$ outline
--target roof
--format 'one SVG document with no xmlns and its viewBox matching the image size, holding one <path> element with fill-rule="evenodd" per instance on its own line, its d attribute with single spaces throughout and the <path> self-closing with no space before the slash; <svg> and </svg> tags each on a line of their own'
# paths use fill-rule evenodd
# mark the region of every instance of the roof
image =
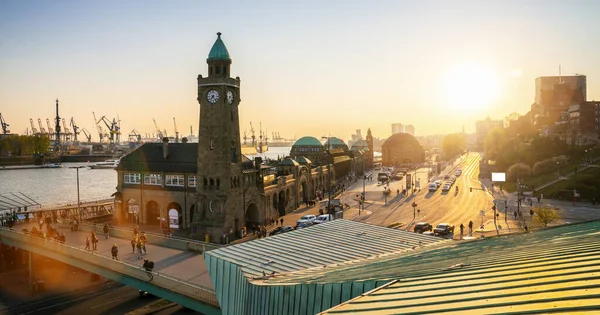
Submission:
<svg viewBox="0 0 600 315">
<path fill-rule="evenodd" d="M 348 150 L 348 147 L 346 143 L 344 143 L 344 141 L 336 137 L 330 137 L 324 144 L 325 147 L 327 148 L 331 147 L 332 148 L 340 148 L 346 150 Z"/>
<path fill-rule="evenodd" d="M 238 265 L 246 278 L 263 277 L 263 271 L 267 273 L 276 272 L 277 276 L 267 281 L 287 282 L 285 274 L 305 270 L 309 274 L 313 272 L 310 268 L 323 269 L 335 269 L 337 264 L 345 262 L 360 260 L 371 260 L 375 257 L 386 255 L 393 252 L 403 254 L 420 242 L 424 245 L 449 242 L 440 238 L 342 219 L 320 224 L 307 228 L 209 251 L 205 254 Z M 319 244 L 318 251 L 313 244 Z M 348 277 L 354 276 L 348 273 Z M 303 281 L 311 281 L 310 278 Z"/>
<path fill-rule="evenodd" d="M 227 49 L 225 45 L 221 39 L 221 34 L 219 31 L 217 34 L 218 36 L 209 53 L 208 58 L 209 61 L 216 60 L 231 60 L 230 56 Z"/>
<path fill-rule="evenodd" d="M 322 147 L 322 145 L 320 141 L 316 138 L 311 136 L 306 136 L 297 140 L 293 145 L 294 146 L 318 146 Z"/>
<path fill-rule="evenodd" d="M 368 150 L 369 148 L 368 144 L 365 140 L 361 139 L 353 143 L 351 149 L 354 150 Z"/>
<path fill-rule="evenodd" d="M 281 166 L 297 166 L 300 164 L 294 160 L 293 159 L 288 157 L 278 163 Z"/>
<path fill-rule="evenodd" d="M 396 133 L 391 136 L 383 143 L 382 147 L 402 145 L 409 144 L 421 146 L 417 139 L 413 136 L 407 133 Z"/>
<path fill-rule="evenodd" d="M 360 274 L 380 277 L 385 274 L 396 279 L 385 286 L 372 291 L 324 312 L 323 314 L 345 313 L 350 314 L 489 314 L 541 314 L 549 311 L 566 313 L 587 312 L 600 309 L 600 221 L 559 227 L 524 234 L 493 238 L 466 243 L 451 247 L 399 258 L 393 261 L 371 264 L 363 270 L 344 270 L 344 272 L 356 272 Z"/>
<path fill-rule="evenodd" d="M 164 160 L 163 153 L 163 143 L 145 143 L 121 159 L 117 171 L 137 171 L 170 172 L 193 173 L 197 173 L 198 143 L 168 143 L 168 157 Z"/>
<path fill-rule="evenodd" d="M 351 159 L 351 158 L 345 155 L 341 155 L 343 156 L 337 156 L 333 157 L 333 162 L 334 164 L 343 162 L 350 161 Z"/>
<path fill-rule="evenodd" d="M 299 156 L 295 159 L 299 164 L 304 165 L 308 165 L 313 163 L 307 158 L 303 156 Z"/>
</svg>

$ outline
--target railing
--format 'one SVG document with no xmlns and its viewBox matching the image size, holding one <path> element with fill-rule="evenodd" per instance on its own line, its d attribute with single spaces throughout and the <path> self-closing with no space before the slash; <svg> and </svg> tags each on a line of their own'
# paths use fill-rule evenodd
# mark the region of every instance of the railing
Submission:
<svg viewBox="0 0 600 315">
<path fill-rule="evenodd" d="M 201 253 L 223 247 L 225 246 L 222 245 L 172 236 L 166 236 L 158 233 L 144 232 L 146 235 L 148 243 L 186 251 L 193 251 Z M 118 238 L 131 239 L 133 236 L 133 230 L 131 229 L 115 226 L 110 226 L 110 235 Z M 84 223 L 79 225 L 79 230 L 86 231 L 95 231 L 99 234 L 103 234 L 103 224 L 88 224 Z"/>
<path fill-rule="evenodd" d="M 19 242 L 41 247 L 73 258 L 93 264 L 100 267 L 144 281 L 148 281 L 148 276 L 147 272 L 144 268 L 121 261 L 114 260 L 95 252 L 91 252 L 76 246 L 61 243 L 48 239 L 31 235 L 6 228 L 0 226 L 0 236 L 13 239 Z M 188 283 L 183 280 L 156 272 L 152 272 L 154 277 L 152 284 L 213 306 L 220 307 L 214 290 L 210 288 L 199 285 L 195 285 Z"/>
</svg>

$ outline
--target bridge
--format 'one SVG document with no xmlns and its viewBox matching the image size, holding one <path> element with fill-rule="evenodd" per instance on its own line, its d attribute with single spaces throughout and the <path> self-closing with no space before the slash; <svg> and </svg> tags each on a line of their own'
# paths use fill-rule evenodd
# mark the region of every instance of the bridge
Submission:
<svg viewBox="0 0 600 315">
<path fill-rule="evenodd" d="M 101 225 L 80 225 L 80 231 L 67 231 L 67 225 L 59 225 L 58 230 L 66 235 L 65 244 L 49 239 L 31 235 L 23 231 L 0 227 L 0 241 L 5 244 L 23 249 L 35 254 L 42 255 L 101 276 L 150 293 L 204 314 L 221 314 L 216 294 L 209 276 L 202 252 L 216 247 L 217 245 L 190 240 L 166 237 L 157 234 L 147 233 L 148 241 L 146 245 L 147 253 L 143 257 L 155 262 L 152 281 L 142 266 L 143 261 L 138 259 L 136 254 L 133 254 L 130 240 L 133 235 L 132 230 L 111 228 L 111 237 L 106 239 L 101 231 Z M 85 250 L 85 239 L 90 236 L 92 230 L 96 230 L 99 240 L 96 251 Z M 114 243 L 119 247 L 119 261 L 111 259 L 110 250 Z M 19 225 L 18 229 L 31 228 L 36 223 L 26 225 Z"/>
</svg>

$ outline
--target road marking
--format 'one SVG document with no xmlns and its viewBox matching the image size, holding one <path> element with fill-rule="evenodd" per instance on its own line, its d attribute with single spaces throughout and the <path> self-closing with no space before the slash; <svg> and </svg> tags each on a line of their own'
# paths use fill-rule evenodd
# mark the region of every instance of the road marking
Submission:
<svg viewBox="0 0 600 315">
<path fill-rule="evenodd" d="M 92 309 L 102 306 L 113 303 L 118 302 L 120 300 L 122 300 L 122 298 L 118 298 L 118 299 L 104 303 L 100 304 L 90 307 Z"/>
</svg>

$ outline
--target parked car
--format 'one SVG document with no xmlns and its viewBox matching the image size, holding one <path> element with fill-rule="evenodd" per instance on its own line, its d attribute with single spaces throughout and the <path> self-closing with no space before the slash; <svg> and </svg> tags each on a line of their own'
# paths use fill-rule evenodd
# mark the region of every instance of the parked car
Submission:
<svg viewBox="0 0 600 315">
<path fill-rule="evenodd" d="M 317 224 L 331 221 L 334 219 L 333 215 L 329 214 L 322 214 L 324 215 L 320 215 L 312 222 L 315 224 Z"/>
<path fill-rule="evenodd" d="M 462 172 L 462 170 L 460 169 L 455 172 L 455 176 L 461 176 Z"/>
<path fill-rule="evenodd" d="M 301 229 L 312 226 L 313 225 L 315 224 L 312 222 L 305 222 L 298 224 L 295 228 L 296 230 Z"/>
<path fill-rule="evenodd" d="M 269 233 L 269 236 L 277 235 L 280 234 L 292 231 L 295 229 L 291 226 L 286 226 L 280 227 L 282 226 L 276 228 L 276 229 Z"/>
<path fill-rule="evenodd" d="M 443 186 L 442 191 L 446 192 L 450 190 L 451 186 L 449 183 L 447 183 Z"/>
<path fill-rule="evenodd" d="M 429 189 L 427 189 L 431 192 L 435 192 L 438 188 L 438 185 L 436 183 L 432 183 L 429 185 Z"/>
<path fill-rule="evenodd" d="M 305 222 L 311 222 L 311 223 L 316 220 L 316 216 L 314 215 L 305 215 L 298 220 L 297 221 L 297 225 L 298 225 Z"/>
<path fill-rule="evenodd" d="M 434 233 L 431 231 L 425 231 L 427 232 L 423 232 L 422 235 L 434 236 Z"/>
<path fill-rule="evenodd" d="M 427 222 L 419 222 L 415 224 L 414 231 L 416 233 L 422 233 L 428 231 L 432 231 L 433 228 L 432 225 Z"/>
<path fill-rule="evenodd" d="M 435 236 L 442 236 L 449 235 L 454 233 L 454 226 L 450 224 L 446 223 L 441 223 L 437 225 L 433 231 Z"/>
<path fill-rule="evenodd" d="M 404 176 L 403 173 L 399 172 L 397 173 L 393 176 L 394 181 L 395 180 L 401 180 L 403 177 Z"/>
<path fill-rule="evenodd" d="M 442 182 L 441 180 L 437 180 L 433 183 L 439 188 L 441 186 Z"/>
<path fill-rule="evenodd" d="M 447 174 L 444 176 L 444 180 L 448 180 L 450 177 L 451 176 Z"/>
</svg>

